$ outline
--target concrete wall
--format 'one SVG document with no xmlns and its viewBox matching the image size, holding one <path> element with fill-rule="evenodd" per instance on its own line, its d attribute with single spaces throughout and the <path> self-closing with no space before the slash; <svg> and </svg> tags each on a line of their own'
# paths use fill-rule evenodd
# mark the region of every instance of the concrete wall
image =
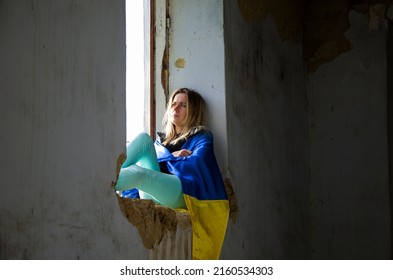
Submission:
<svg viewBox="0 0 393 280">
<path fill-rule="evenodd" d="M 224 10 L 225 34 L 225 60 L 228 136 L 228 151 L 230 175 L 237 195 L 239 211 L 237 223 L 229 226 L 222 256 L 223 258 L 258 259 L 303 259 L 308 257 L 308 190 L 309 183 L 308 120 L 305 84 L 304 66 L 302 58 L 302 45 L 299 37 L 293 41 L 282 41 L 272 16 L 269 14 L 265 20 L 257 19 L 247 22 L 239 8 L 238 1 L 225 1 Z"/>
<path fill-rule="evenodd" d="M 223 259 L 391 258 L 391 208 L 389 202 L 387 119 L 387 77 L 386 56 L 391 67 L 391 49 L 386 48 L 386 31 L 382 25 L 376 30 L 369 30 L 366 16 L 353 12 L 349 13 L 350 29 L 345 35 L 354 48 L 326 62 L 310 75 L 306 74 L 303 56 L 304 44 L 300 33 L 296 28 L 288 31 L 287 26 L 296 26 L 296 1 L 286 1 L 292 5 L 290 9 L 279 9 L 277 4 L 270 6 L 270 12 L 265 14 L 266 2 L 240 0 L 183 2 L 173 0 L 170 7 L 172 28 L 181 35 L 171 37 L 169 89 L 185 85 L 201 91 L 212 106 L 209 112 L 209 123 L 216 136 L 217 154 L 223 171 L 231 178 L 238 200 L 239 211 L 237 222 L 229 225 L 222 253 Z M 0 126 L 2 131 L 0 143 L 0 259 L 143 259 L 148 257 L 137 230 L 123 217 L 111 185 L 116 175 L 116 161 L 125 148 L 125 38 L 124 1 L 26 1 L 3 0 L 0 5 Z M 187 21 L 191 31 L 182 26 Z"/>
<path fill-rule="evenodd" d="M 351 43 L 354 49 L 341 55 L 332 62 L 320 66 L 316 72 L 309 76 L 308 87 L 308 96 L 310 116 L 310 159 L 311 181 L 310 190 L 312 221 L 312 258 L 353 259 L 384 259 L 390 257 L 390 224 L 387 125 L 387 96 L 386 29 L 382 27 L 376 30 L 370 30 L 367 17 L 353 10 L 349 14 L 350 28 L 344 35 Z"/>
<path fill-rule="evenodd" d="M 215 151 L 219 165 L 224 176 L 226 176 L 227 170 L 227 143 L 226 120 L 225 95 L 225 84 L 223 22 L 223 1 L 219 1 L 201 0 L 195 1 L 169 0 L 169 15 L 170 21 L 168 49 L 168 57 L 169 81 L 168 88 L 170 93 L 177 88 L 182 87 L 188 87 L 197 90 L 205 98 L 207 105 L 207 125 L 213 132 L 215 139 Z M 161 120 L 163 116 L 156 116 Z"/>
<path fill-rule="evenodd" d="M 319 27 L 307 31 L 305 35 L 300 32 L 285 32 L 285 26 L 291 26 L 301 14 L 282 16 L 280 5 L 238 0 L 225 2 L 224 8 L 225 38 L 225 59 L 229 170 L 239 202 L 239 215 L 237 223 L 229 227 L 223 251 L 222 258 L 281 259 L 386 259 L 391 257 L 391 208 L 389 200 L 388 149 L 387 136 L 387 69 L 386 28 L 381 19 L 374 30 L 370 29 L 366 10 L 365 14 L 347 11 L 348 5 L 339 8 L 314 5 L 321 15 L 336 15 L 338 20 L 327 17 L 328 23 L 320 21 L 325 17 L 311 18 L 318 21 Z M 307 44 L 315 42 L 316 35 L 327 27 L 332 32 L 325 42 L 321 41 L 317 56 L 322 59 L 315 67 L 311 75 L 303 51 L 313 49 Z M 344 34 L 347 18 L 349 30 Z"/>
<path fill-rule="evenodd" d="M 136 230 L 122 215 L 114 192 L 111 188 L 111 182 L 115 180 L 117 158 L 125 149 L 125 13 L 123 0 L 109 1 L 77 1 L 73 0 L 55 1 L 4 0 L 0 2 L 0 124 L 1 129 L 0 148 L 0 193 L 0 259 L 112 259 L 147 258 L 147 252 L 140 243 L 140 238 Z"/>
</svg>

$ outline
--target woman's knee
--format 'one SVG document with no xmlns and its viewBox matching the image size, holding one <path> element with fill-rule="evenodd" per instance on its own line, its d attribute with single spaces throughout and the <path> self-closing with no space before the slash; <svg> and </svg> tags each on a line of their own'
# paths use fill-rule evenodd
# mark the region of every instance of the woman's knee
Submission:
<svg viewBox="0 0 393 280">
<path fill-rule="evenodd" d="M 127 143 L 127 148 L 133 147 L 134 146 L 139 145 L 150 142 L 153 142 L 152 138 L 145 132 L 141 132 L 132 139 Z"/>
<path fill-rule="evenodd" d="M 149 142 L 153 142 L 153 141 L 149 134 L 145 132 L 140 132 L 142 133 L 139 133 L 136 137 L 134 141 L 140 141 L 144 143 Z"/>
</svg>

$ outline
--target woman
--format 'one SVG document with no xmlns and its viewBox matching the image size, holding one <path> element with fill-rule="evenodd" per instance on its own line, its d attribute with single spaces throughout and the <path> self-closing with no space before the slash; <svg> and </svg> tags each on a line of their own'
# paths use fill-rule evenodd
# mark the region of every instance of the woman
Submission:
<svg viewBox="0 0 393 280">
<path fill-rule="evenodd" d="M 191 218 L 193 230 L 193 259 L 218 259 L 225 234 L 229 210 L 227 198 L 223 182 L 213 149 L 213 136 L 204 126 L 205 103 L 200 94 L 193 90 L 182 88 L 177 90 L 171 95 L 163 121 L 165 132 L 159 133 L 159 137 L 154 143 L 146 133 L 141 134 L 127 146 L 127 158 L 122 166 L 115 189 L 119 191 L 138 188 L 141 198 L 150 198 L 160 204 L 174 208 L 183 208 L 189 211 Z"/>
</svg>

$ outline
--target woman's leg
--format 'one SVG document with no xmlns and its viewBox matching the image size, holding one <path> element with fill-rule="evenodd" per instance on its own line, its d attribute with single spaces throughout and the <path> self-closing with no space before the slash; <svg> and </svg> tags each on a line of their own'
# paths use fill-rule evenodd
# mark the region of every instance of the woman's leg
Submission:
<svg viewBox="0 0 393 280">
<path fill-rule="evenodd" d="M 124 168 L 134 164 L 136 164 L 142 167 L 157 171 L 160 171 L 159 166 L 153 141 L 151 137 L 146 133 L 141 133 L 133 139 L 127 146 L 126 151 L 126 161 L 122 164 L 122 168 Z"/>
<path fill-rule="evenodd" d="M 159 171 L 159 167 L 153 141 L 147 133 L 144 132 L 137 135 L 131 142 L 127 144 L 126 151 L 126 160 L 122 165 L 122 169 L 130 166 L 136 164 L 142 167 L 147 168 L 153 170 Z M 143 191 L 138 190 L 140 198 L 145 199 L 155 199 Z M 125 172 L 121 170 L 120 173 Z"/>
<path fill-rule="evenodd" d="M 116 190 L 128 190 L 134 188 L 136 188 L 150 195 L 157 203 L 174 208 L 186 208 L 183 196 L 182 188 L 180 179 L 176 176 L 152 170 L 135 165 L 131 165 L 121 169 L 117 183 L 115 187 Z"/>
</svg>

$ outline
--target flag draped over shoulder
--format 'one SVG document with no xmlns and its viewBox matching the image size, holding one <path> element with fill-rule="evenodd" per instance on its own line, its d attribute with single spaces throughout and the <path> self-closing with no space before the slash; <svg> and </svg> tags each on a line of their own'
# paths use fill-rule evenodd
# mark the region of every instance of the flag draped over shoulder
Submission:
<svg viewBox="0 0 393 280">
<path fill-rule="evenodd" d="M 179 157 L 175 157 L 161 144 L 159 140 L 156 140 L 155 145 L 158 161 L 166 163 L 168 168 L 169 172 L 177 176 L 181 181 L 185 200 L 191 219 L 193 236 L 192 237 L 192 259 L 218 259 L 220 255 L 221 249 L 225 236 L 229 213 L 229 205 L 222 177 L 215 156 L 213 148 L 213 137 L 211 133 L 203 130 L 194 135 L 185 142 L 181 149 L 187 149 L 192 151 L 191 156 Z"/>
</svg>

